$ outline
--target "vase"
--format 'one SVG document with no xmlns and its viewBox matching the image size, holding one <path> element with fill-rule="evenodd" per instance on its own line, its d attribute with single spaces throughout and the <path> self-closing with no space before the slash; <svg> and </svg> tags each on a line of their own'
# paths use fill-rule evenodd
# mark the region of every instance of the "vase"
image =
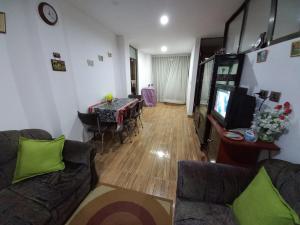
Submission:
<svg viewBox="0 0 300 225">
<path fill-rule="evenodd" d="M 270 142 L 270 143 L 274 142 L 275 138 L 275 135 L 270 134 L 270 135 L 265 134 L 267 133 L 259 133 L 259 137 L 258 135 L 259 140 L 266 142 Z"/>
</svg>

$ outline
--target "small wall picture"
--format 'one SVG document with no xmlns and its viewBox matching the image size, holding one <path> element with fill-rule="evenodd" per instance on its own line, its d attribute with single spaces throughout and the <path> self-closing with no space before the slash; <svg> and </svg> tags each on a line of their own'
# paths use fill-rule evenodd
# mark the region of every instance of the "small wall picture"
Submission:
<svg viewBox="0 0 300 225">
<path fill-rule="evenodd" d="M 293 42 L 291 48 L 291 57 L 299 57 L 300 55 L 300 41 L 295 41 L 297 42 Z"/>
<path fill-rule="evenodd" d="M 98 55 L 98 59 L 101 63 L 102 62 L 104 61 L 104 57 L 102 55 Z"/>
<path fill-rule="evenodd" d="M 112 54 L 113 53 L 109 52 L 107 53 L 109 58 L 113 57 L 112 56 Z"/>
<path fill-rule="evenodd" d="M 259 63 L 266 62 L 268 54 L 268 50 L 264 50 L 257 53 L 257 63 Z"/>
<path fill-rule="evenodd" d="M 66 66 L 64 61 L 53 59 L 51 59 L 52 67 L 53 71 L 58 71 L 65 72 L 66 70 Z"/>
<path fill-rule="evenodd" d="M 5 13 L 4 12 L 0 12 L 0 33 L 6 33 L 6 22 Z"/>
<path fill-rule="evenodd" d="M 94 61 L 89 59 L 87 61 L 88 66 L 93 67 L 94 65 Z"/>
</svg>

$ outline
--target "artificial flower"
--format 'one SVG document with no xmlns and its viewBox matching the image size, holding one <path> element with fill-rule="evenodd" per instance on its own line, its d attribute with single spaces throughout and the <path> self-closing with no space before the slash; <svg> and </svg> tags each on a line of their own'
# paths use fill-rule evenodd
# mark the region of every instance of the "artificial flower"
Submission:
<svg viewBox="0 0 300 225">
<path fill-rule="evenodd" d="M 284 114 L 287 115 L 291 113 L 292 111 L 292 109 L 288 108 L 284 110 Z"/>
<path fill-rule="evenodd" d="M 286 109 L 291 107 L 291 105 L 288 101 L 284 103 L 284 108 Z"/>
</svg>

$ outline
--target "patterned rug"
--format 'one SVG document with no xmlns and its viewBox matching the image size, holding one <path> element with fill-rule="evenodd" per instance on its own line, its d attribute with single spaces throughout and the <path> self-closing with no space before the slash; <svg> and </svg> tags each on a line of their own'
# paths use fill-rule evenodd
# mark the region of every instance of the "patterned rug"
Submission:
<svg viewBox="0 0 300 225">
<path fill-rule="evenodd" d="M 67 223 L 66 225 L 171 225 L 172 221 L 172 201 L 141 193 L 120 188 L 104 184 L 102 184 L 92 191 L 82 203 Z"/>
</svg>

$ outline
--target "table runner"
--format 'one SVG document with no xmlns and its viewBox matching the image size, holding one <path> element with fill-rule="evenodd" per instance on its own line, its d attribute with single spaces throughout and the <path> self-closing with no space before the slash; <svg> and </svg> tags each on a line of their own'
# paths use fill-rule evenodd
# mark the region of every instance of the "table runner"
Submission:
<svg viewBox="0 0 300 225">
<path fill-rule="evenodd" d="M 112 103 L 104 102 L 89 107 L 89 112 L 96 112 L 100 114 L 100 118 L 105 122 L 117 122 L 119 125 L 123 123 L 124 112 L 129 105 L 136 103 L 134 102 L 138 102 L 138 99 L 120 98 L 122 99 L 116 99 L 111 102 Z"/>
</svg>

